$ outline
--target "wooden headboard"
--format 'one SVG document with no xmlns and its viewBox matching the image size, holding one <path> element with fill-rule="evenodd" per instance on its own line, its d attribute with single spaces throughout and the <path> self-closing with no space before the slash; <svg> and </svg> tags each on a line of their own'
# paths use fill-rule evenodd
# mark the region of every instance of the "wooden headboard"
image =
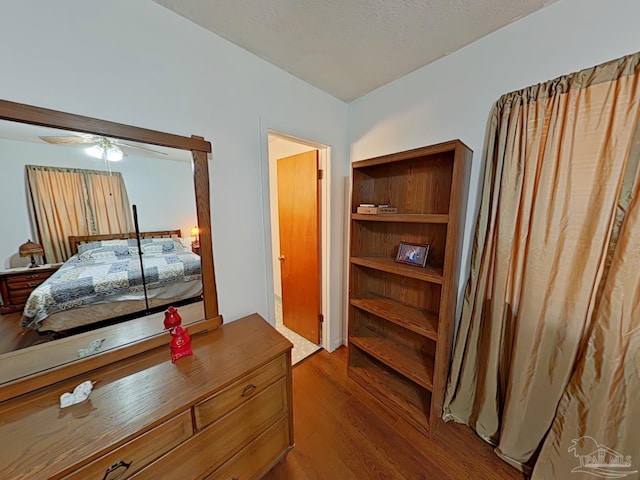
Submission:
<svg viewBox="0 0 640 480">
<path fill-rule="evenodd" d="M 137 237 L 134 231 L 129 233 L 106 234 L 96 235 L 74 236 L 68 236 L 68 238 L 72 256 L 76 254 L 78 250 L 78 245 L 94 241 L 125 239 L 133 239 Z M 181 230 L 176 230 L 141 232 L 140 233 L 140 238 L 181 238 Z"/>
</svg>

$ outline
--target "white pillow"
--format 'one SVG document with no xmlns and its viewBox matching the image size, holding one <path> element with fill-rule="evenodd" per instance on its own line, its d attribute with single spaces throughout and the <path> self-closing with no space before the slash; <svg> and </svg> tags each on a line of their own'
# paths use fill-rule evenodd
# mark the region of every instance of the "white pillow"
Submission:
<svg viewBox="0 0 640 480">
<path fill-rule="evenodd" d="M 163 246 L 158 244 L 144 244 L 141 246 L 143 254 L 161 254 L 163 251 Z"/>
</svg>

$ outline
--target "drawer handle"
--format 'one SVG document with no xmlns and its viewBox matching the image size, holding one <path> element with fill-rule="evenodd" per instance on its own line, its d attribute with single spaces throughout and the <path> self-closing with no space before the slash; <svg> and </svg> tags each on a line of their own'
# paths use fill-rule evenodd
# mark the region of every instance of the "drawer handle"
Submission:
<svg viewBox="0 0 640 480">
<path fill-rule="evenodd" d="M 39 282 L 29 282 L 27 283 L 28 287 L 35 287 L 39 285 Z"/>
<path fill-rule="evenodd" d="M 243 397 L 247 397 L 249 396 L 255 391 L 256 387 L 254 384 L 247 384 L 249 385 L 245 386 L 242 392 L 241 396 Z"/>
<path fill-rule="evenodd" d="M 39 274 L 30 274 L 32 275 L 27 275 L 27 277 L 25 278 L 32 279 L 39 278 Z"/>
<path fill-rule="evenodd" d="M 127 463 L 121 460 L 121 461 L 113 465 L 107 469 L 104 476 L 102 480 L 117 480 L 123 476 L 129 468 L 131 466 L 132 462 Z M 116 476 L 111 478 L 107 478 L 110 474 L 123 467 L 125 468 Z"/>
</svg>

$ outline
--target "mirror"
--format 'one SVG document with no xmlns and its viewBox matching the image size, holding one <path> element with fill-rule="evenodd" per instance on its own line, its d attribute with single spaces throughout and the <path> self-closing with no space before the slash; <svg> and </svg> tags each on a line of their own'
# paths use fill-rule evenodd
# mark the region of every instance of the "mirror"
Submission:
<svg viewBox="0 0 640 480">
<path fill-rule="evenodd" d="M 0 158 L 11 160 L 0 163 L 0 175 L 9 180 L 0 192 L 0 204 L 13 206 L 4 215 L 5 234 L 0 237 L 0 280 L 2 284 L 3 304 L 0 308 L 0 354 L 114 323 L 171 305 L 178 307 L 201 295 L 199 257 L 190 250 L 191 230 L 197 222 L 190 152 L 134 142 L 119 142 L 123 157 L 117 161 L 93 157 L 93 150 L 101 138 L 19 123 L 0 121 Z M 142 238 L 142 249 L 147 255 L 138 255 L 137 239 L 105 240 L 109 234 L 133 232 L 132 205 L 136 205 L 140 231 L 146 235 L 156 231 L 155 238 Z M 38 267 L 28 268 L 29 256 L 19 257 L 18 249 L 28 238 L 44 246 L 44 255 L 34 255 Z M 87 209 L 85 214 L 64 222 L 48 219 L 74 210 L 73 206 Z M 69 244 L 69 233 L 86 239 L 82 244 Z M 97 234 L 104 240 L 89 242 Z M 111 255 L 123 252 L 129 255 L 117 257 Z M 72 253 L 78 257 L 69 262 Z"/>
<path fill-rule="evenodd" d="M 38 217 L 28 205 L 25 165 L 39 165 L 108 172 L 111 177 L 116 172 L 121 173 L 130 205 L 136 205 L 140 232 L 180 230 L 186 256 L 200 257 L 203 302 L 192 303 L 192 298 L 199 293 L 192 289 L 180 293 L 183 297 L 168 296 L 169 302 L 184 297 L 186 305 L 179 309 L 185 323 L 193 323 L 192 333 L 200 328 L 214 328 L 223 320 L 218 316 L 214 276 L 210 226 L 207 153 L 211 151 L 211 144 L 198 137 L 183 137 L 4 101 L 0 101 L 0 129 L 1 175 L 7 186 L 2 193 L 2 204 L 11 206 L 4 215 L 5 234 L 0 240 L 0 269 L 6 272 L 8 268 L 26 261 L 17 255 L 19 246 L 35 235 L 30 218 Z M 11 384 L 13 393 L 49 380 L 44 378 L 28 387 L 16 389 L 15 383 L 49 371 L 56 371 L 60 377 L 60 367 L 73 365 L 74 375 L 81 367 L 78 352 L 99 341 L 100 345 L 96 352 L 88 352 L 94 369 L 97 357 L 105 357 L 100 362 L 110 362 L 157 344 L 162 333 L 162 312 L 149 316 L 146 306 L 150 301 L 147 297 L 138 316 L 127 310 L 126 322 L 112 325 L 108 320 L 94 325 L 93 318 L 100 318 L 98 313 L 84 314 L 82 310 L 78 317 L 91 317 L 89 327 L 63 329 L 54 335 L 51 329 L 32 330 L 11 344 L 11 335 L 2 335 L 6 342 L 0 348 L 0 384 Z M 68 138 L 83 138 L 82 134 L 92 134 L 107 138 L 119 145 L 125 156 L 120 162 L 109 162 L 103 157 L 95 160 L 86 154 L 87 145 L 66 144 Z M 179 247 L 180 243 L 167 238 L 157 241 L 148 238 L 141 247 L 145 273 L 161 261 L 153 255 L 157 248 Z M 82 260 L 100 264 L 102 258 L 113 254 L 100 243 L 86 244 Z M 6 308 L 0 320 L 0 329 L 11 323 L 14 333 L 22 312 L 8 313 Z M 22 272 L 62 272 L 65 264 L 9 271 Z M 53 144 L 42 141 L 39 137 L 54 137 L 63 139 L 64 144 Z M 74 309 L 54 314 L 64 318 L 60 325 L 73 316 Z M 117 310 L 114 303 L 100 308 L 104 311 Z M 130 249 L 133 254 L 139 252 L 134 239 Z M 191 230 L 196 225 L 200 228 L 194 239 Z M 109 252 L 91 250 L 92 245 Z M 164 303 L 152 301 L 157 307 Z M 118 245 L 128 240 L 117 240 Z"/>
</svg>

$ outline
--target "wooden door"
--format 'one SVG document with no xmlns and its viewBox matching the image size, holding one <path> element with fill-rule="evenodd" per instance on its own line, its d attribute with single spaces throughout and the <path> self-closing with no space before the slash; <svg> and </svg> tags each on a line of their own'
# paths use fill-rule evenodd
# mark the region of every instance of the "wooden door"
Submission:
<svg viewBox="0 0 640 480">
<path fill-rule="evenodd" d="M 282 283 L 282 301 L 284 325 L 316 344 L 320 343 L 320 305 L 319 282 L 320 268 L 318 178 L 318 152 L 315 150 L 277 160 L 278 184 L 278 200 L 280 247 L 280 263 Z"/>
</svg>

